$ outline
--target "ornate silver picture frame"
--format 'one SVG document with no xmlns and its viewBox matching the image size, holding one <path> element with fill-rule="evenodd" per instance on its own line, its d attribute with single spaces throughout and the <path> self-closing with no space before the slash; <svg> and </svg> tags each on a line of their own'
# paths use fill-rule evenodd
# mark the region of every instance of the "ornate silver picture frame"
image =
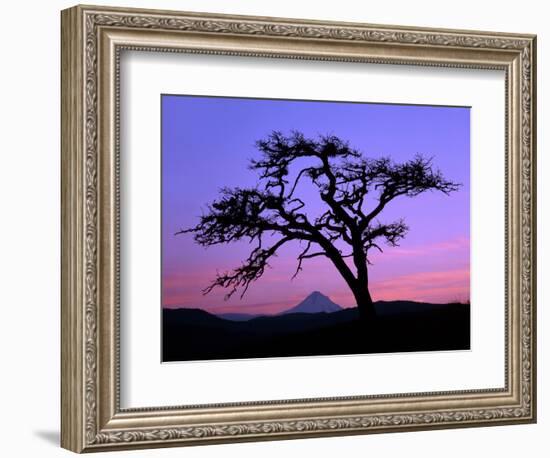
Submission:
<svg viewBox="0 0 550 458">
<path fill-rule="evenodd" d="M 406 27 L 86 6 L 78 6 L 62 11 L 62 144 L 62 251 L 61 358 L 62 364 L 61 447 L 77 452 L 84 452 L 322 436 L 527 423 L 536 422 L 536 80 L 536 37 L 532 35 Z M 506 235 L 502 250 L 505 258 L 504 349 L 504 386 L 436 392 L 349 395 L 292 399 L 129 408 L 121 407 L 120 350 L 120 144 L 120 57 L 125 52 L 185 53 L 297 60 L 490 70 L 504 71 L 505 179 L 505 220 L 499 227 Z"/>
</svg>

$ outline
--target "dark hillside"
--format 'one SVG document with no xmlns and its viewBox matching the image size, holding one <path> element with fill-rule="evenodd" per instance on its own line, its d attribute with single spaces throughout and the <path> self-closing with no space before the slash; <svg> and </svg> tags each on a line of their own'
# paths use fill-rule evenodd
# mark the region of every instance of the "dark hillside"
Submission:
<svg viewBox="0 0 550 458">
<path fill-rule="evenodd" d="M 199 309 L 167 309 L 163 311 L 163 361 L 177 361 L 323 355 L 333 355 L 419 351 L 464 350 L 470 348 L 470 306 L 463 304 L 429 304 L 407 301 L 377 302 L 378 319 L 367 327 L 359 322 L 356 309 L 344 309 L 330 313 L 295 313 L 257 317 L 242 321 L 227 320 Z"/>
</svg>

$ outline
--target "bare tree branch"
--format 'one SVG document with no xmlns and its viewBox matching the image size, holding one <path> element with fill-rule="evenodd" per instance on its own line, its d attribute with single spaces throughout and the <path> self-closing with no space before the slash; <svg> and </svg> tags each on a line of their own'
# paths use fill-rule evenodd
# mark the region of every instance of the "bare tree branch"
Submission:
<svg viewBox="0 0 550 458">
<path fill-rule="evenodd" d="M 269 266 L 268 261 L 274 255 L 278 249 L 291 239 L 289 238 L 283 238 L 267 249 L 255 249 L 250 255 L 243 265 L 231 272 L 227 272 L 218 276 L 208 287 L 203 290 L 203 294 L 208 294 L 216 287 L 230 288 L 229 292 L 225 296 L 227 300 L 236 292 L 239 287 L 243 288 L 241 295 L 241 299 L 248 289 L 251 283 L 259 278 L 263 275 L 265 268 Z"/>
</svg>

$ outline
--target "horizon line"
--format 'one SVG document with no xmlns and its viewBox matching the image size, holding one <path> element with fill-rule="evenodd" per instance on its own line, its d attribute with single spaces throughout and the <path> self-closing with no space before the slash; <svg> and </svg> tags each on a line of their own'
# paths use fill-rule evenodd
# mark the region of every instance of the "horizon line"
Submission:
<svg viewBox="0 0 550 458">
<path fill-rule="evenodd" d="M 269 316 L 277 315 L 292 309 L 295 306 L 276 312 L 269 312 L 271 313 L 260 312 L 256 313 L 251 311 L 221 311 L 217 312 L 205 308 L 194 306 L 166 306 L 162 305 L 161 308 L 164 312 L 165 309 L 170 310 L 179 310 L 183 309 L 192 310 L 201 310 L 213 315 L 239 314 L 244 315 Z M 471 305 L 470 300 L 464 301 L 460 300 L 447 302 L 438 302 L 422 301 L 407 299 L 386 300 L 382 299 L 380 300 L 373 301 L 373 304 L 382 303 L 407 302 L 419 304 L 440 305 L 449 305 L 454 304 L 467 305 Z M 336 304 L 340 307 L 339 311 L 357 308 L 357 305 L 347 306 L 343 306 Z M 303 313 L 335 313 L 333 312 L 300 312 Z"/>
</svg>

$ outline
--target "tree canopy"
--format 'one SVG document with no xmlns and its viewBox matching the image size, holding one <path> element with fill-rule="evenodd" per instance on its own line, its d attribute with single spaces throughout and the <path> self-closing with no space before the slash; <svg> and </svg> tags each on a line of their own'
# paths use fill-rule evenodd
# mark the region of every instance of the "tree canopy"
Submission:
<svg viewBox="0 0 550 458">
<path fill-rule="evenodd" d="M 329 259 L 354 293 L 358 303 L 372 301 L 368 292 L 368 279 L 369 251 L 374 249 L 382 251 L 382 244 L 396 246 L 409 230 L 403 219 L 387 223 L 381 222 L 378 217 L 391 201 L 401 196 L 414 197 L 427 191 L 439 191 L 447 195 L 459 189 L 460 185 L 445 178 L 440 171 L 434 168 L 431 159 L 420 155 L 401 163 L 396 163 L 388 157 L 369 158 L 337 136 L 331 135 L 309 138 L 298 132 L 292 132 L 289 136 L 275 130 L 267 138 L 256 142 L 261 157 L 251 161 L 249 166 L 258 176 L 258 184 L 253 187 L 222 188 L 218 199 L 209 204 L 196 226 L 180 230 L 176 234 L 192 233 L 196 242 L 205 247 L 245 240 L 254 244 L 247 259 L 232 271 L 219 274 L 203 292 L 207 293 L 216 287 L 227 288 L 227 298 L 242 288 L 241 296 L 245 294 L 251 283 L 262 276 L 270 260 L 283 245 L 301 240 L 303 248 L 297 256 L 296 276 L 301 271 L 304 260 L 320 256 Z M 322 214 L 308 215 L 307 203 L 299 197 L 298 188 L 306 181 L 317 189 L 324 208 Z M 351 258 L 353 263 L 347 263 L 345 258 Z"/>
</svg>

